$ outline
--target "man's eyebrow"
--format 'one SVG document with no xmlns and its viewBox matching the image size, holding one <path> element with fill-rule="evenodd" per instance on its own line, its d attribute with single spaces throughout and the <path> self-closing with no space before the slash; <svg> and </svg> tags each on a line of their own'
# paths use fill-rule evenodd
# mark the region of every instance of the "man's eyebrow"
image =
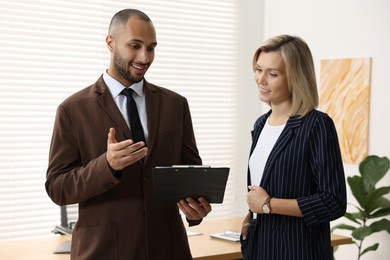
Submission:
<svg viewBox="0 0 390 260">
<path fill-rule="evenodd" d="M 130 42 L 144 43 L 144 41 L 140 39 L 136 38 L 132 39 L 131 39 L 127 42 L 132 43 Z M 153 46 L 157 46 L 157 42 L 153 42 L 149 45 Z"/>
<path fill-rule="evenodd" d="M 143 43 L 143 41 L 142 40 L 137 38 L 133 38 L 133 39 L 128 40 L 128 42 L 136 42 Z"/>
</svg>

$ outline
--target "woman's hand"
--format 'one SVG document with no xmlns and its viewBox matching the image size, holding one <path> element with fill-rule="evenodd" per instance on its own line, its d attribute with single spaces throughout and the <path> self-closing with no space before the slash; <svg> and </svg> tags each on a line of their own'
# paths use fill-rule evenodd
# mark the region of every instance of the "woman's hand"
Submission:
<svg viewBox="0 0 390 260">
<path fill-rule="evenodd" d="M 241 232 L 243 240 L 246 240 L 246 238 L 248 234 L 251 223 L 251 218 L 250 213 L 248 213 L 244 220 L 242 225 Z"/>
<path fill-rule="evenodd" d="M 269 194 L 262 188 L 261 187 L 252 185 L 253 186 L 248 186 L 249 190 L 247 194 L 247 203 L 249 207 L 250 210 L 255 213 L 262 214 L 263 214 L 263 211 L 262 206 Z"/>
</svg>

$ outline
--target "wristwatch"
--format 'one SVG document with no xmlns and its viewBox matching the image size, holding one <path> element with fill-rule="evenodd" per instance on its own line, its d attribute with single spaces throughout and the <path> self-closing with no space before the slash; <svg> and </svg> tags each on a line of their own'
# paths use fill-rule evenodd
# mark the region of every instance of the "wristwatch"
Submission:
<svg viewBox="0 0 390 260">
<path fill-rule="evenodd" d="M 265 201 L 263 205 L 262 204 L 262 209 L 264 214 L 270 214 L 271 212 L 270 202 L 272 198 L 271 196 L 268 196 Z"/>
</svg>

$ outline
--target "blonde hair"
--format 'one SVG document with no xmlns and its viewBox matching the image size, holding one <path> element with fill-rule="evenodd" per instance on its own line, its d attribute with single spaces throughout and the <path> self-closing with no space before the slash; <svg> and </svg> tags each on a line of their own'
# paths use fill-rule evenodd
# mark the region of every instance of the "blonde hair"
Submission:
<svg viewBox="0 0 390 260">
<path fill-rule="evenodd" d="M 317 88 L 315 72 L 313 59 L 309 48 L 305 41 L 298 37 L 287 35 L 280 35 L 271 38 L 264 42 L 255 52 L 253 60 L 253 69 L 255 69 L 258 58 L 261 52 L 280 52 L 285 63 L 289 90 L 291 94 L 292 110 L 290 116 L 303 116 L 305 115 L 317 107 L 319 100 Z"/>
</svg>

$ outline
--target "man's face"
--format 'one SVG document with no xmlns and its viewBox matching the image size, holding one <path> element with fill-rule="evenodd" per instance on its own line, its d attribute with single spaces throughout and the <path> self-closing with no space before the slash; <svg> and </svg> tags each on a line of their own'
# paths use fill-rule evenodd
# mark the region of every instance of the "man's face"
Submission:
<svg viewBox="0 0 390 260">
<path fill-rule="evenodd" d="M 107 43 L 111 45 L 112 48 L 111 53 L 111 58 L 109 72 L 110 75 L 127 87 L 142 80 L 146 72 L 154 59 L 155 53 L 154 51 L 157 44 L 155 30 L 153 24 L 145 21 L 135 16 L 134 16 L 129 19 L 125 25 L 121 26 L 115 36 L 111 36 L 111 41 L 109 38 Z"/>
</svg>

